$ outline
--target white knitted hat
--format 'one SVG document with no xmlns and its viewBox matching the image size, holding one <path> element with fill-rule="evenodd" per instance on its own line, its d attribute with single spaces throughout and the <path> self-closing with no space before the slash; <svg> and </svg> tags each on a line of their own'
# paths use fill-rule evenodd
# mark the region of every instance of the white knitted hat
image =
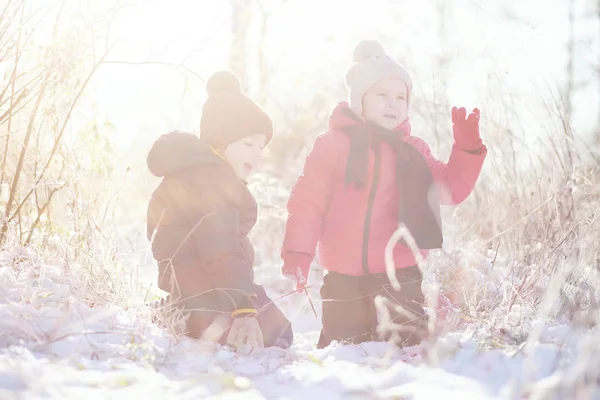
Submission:
<svg viewBox="0 0 600 400">
<path fill-rule="evenodd" d="M 405 82 L 408 90 L 407 99 L 407 106 L 409 111 L 412 89 L 412 81 L 407 69 L 388 56 L 383 46 L 380 42 L 373 40 L 363 40 L 356 45 L 353 52 L 353 64 L 347 72 L 345 79 L 346 85 L 349 90 L 349 105 L 351 110 L 358 116 L 362 116 L 363 112 L 362 107 L 362 100 L 365 93 L 374 85 L 379 81 L 388 78 L 396 78 Z"/>
</svg>

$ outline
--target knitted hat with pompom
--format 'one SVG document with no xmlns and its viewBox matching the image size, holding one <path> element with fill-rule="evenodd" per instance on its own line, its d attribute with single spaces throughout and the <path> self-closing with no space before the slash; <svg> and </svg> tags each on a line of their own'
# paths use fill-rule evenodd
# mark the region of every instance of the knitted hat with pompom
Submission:
<svg viewBox="0 0 600 400">
<path fill-rule="evenodd" d="M 262 108 L 242 92 L 241 83 L 236 75 L 228 71 L 219 71 L 212 75 L 207 82 L 206 87 L 208 98 L 203 106 L 200 127 L 200 139 L 217 149 L 224 150 L 229 144 L 255 134 L 264 134 L 267 138 L 267 143 L 271 140 L 273 133 L 273 126 L 271 118 L 264 112 Z"/>
<path fill-rule="evenodd" d="M 380 42 L 373 40 L 363 40 L 355 46 L 353 54 L 353 64 L 346 73 L 345 81 L 349 91 L 349 105 L 351 110 L 358 116 L 362 116 L 363 112 L 362 105 L 362 100 L 365 93 L 374 85 L 381 80 L 389 78 L 396 78 L 401 80 L 406 83 L 408 91 L 407 106 L 409 111 L 412 89 L 412 80 L 406 68 L 388 56 L 383 46 Z"/>
</svg>

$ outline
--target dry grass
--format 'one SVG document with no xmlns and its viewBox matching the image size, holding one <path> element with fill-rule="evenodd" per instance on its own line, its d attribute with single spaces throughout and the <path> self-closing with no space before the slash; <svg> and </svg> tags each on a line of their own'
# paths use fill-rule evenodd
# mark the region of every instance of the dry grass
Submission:
<svg viewBox="0 0 600 400">
<path fill-rule="evenodd" d="M 536 319 L 546 318 L 554 322 L 566 322 L 589 334 L 580 346 L 593 348 L 598 338 L 600 290 L 600 223 L 600 168 L 588 157 L 595 151 L 583 147 L 569 127 L 562 102 L 551 98 L 545 109 L 536 113 L 539 129 L 522 133 L 514 109 L 521 104 L 517 98 L 511 104 L 495 98 L 489 108 L 502 111 L 492 116 L 483 112 L 481 135 L 490 152 L 474 193 L 459 207 L 443 209 L 446 246 L 423 262 L 431 309 L 438 291 L 446 295 L 461 311 L 451 326 L 477 330 L 484 343 L 522 348 L 540 339 L 540 329 L 532 325 Z M 143 228 L 148 189 L 140 183 L 140 176 L 121 178 L 110 167 L 124 162 L 94 141 L 83 154 L 63 137 L 88 80 L 101 60 L 85 53 L 87 41 L 71 41 L 78 31 L 59 31 L 54 42 L 39 50 L 34 67 L 22 66 L 16 55 L 24 53 L 23 46 L 33 46 L 34 37 L 23 38 L 17 47 L 13 39 L 18 30 L 14 18 L 23 8 L 23 0 L 2 11 L 12 18 L 0 20 L 0 43 L 10 43 L 8 57 L 0 57 L 0 62 L 14 73 L 0 83 L 0 104 L 11 108 L 0 107 L 0 145 L 3 150 L 0 207 L 3 246 L 12 256 L 7 264 L 17 272 L 35 271 L 50 260 L 63 271 L 65 284 L 90 307 L 116 306 L 132 310 L 149 319 L 152 310 L 144 304 L 159 298 L 159 293 L 149 285 L 146 275 L 153 266 Z M 257 277 L 282 295 L 292 287 L 279 276 L 279 252 L 284 230 L 287 197 L 315 135 L 326 127 L 322 98 L 318 110 L 275 110 L 286 115 L 287 128 L 297 133 L 278 138 L 271 144 L 263 172 L 250 181 L 250 189 L 255 193 L 260 207 L 259 222 L 250 237 L 256 247 Z M 451 139 L 447 115 L 439 111 L 444 100 L 437 104 L 416 103 L 414 132 L 449 132 L 435 149 L 433 137 L 427 137 L 439 158 L 445 160 Z M 592 360 L 581 360 L 568 370 L 560 384 L 564 390 L 592 385 L 599 374 Z M 161 322 L 175 335 L 182 316 L 166 315 Z M 101 168 L 84 169 L 82 160 L 102 152 Z M 61 79 L 76 63 L 82 79 Z M 29 301 L 42 293 L 32 280 L 32 291 L 22 301 Z M 318 267 L 312 271 L 311 282 L 317 286 L 323 273 Z M 114 187 L 115 180 L 135 189 L 126 192 Z M 434 344 L 430 349 L 431 361 L 442 356 Z M 441 335 L 430 320 L 430 337 Z M 3 336 L 18 335 L 17 331 L 3 332 Z"/>
</svg>

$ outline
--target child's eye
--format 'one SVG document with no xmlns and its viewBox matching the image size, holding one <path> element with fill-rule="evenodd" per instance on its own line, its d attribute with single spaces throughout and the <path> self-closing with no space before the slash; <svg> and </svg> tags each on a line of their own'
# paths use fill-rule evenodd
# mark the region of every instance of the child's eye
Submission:
<svg viewBox="0 0 600 400">
<path fill-rule="evenodd" d="M 247 142 L 243 143 L 248 147 L 253 147 L 253 143 Z"/>
<path fill-rule="evenodd" d="M 386 96 L 386 94 L 384 93 L 378 93 L 377 96 Z"/>
</svg>

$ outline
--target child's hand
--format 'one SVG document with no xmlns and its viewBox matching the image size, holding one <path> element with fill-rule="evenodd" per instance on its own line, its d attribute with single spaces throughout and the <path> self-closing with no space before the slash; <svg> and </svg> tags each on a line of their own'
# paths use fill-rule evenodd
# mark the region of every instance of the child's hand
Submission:
<svg viewBox="0 0 600 400">
<path fill-rule="evenodd" d="M 462 108 L 452 107 L 452 117 L 454 141 L 461 150 L 472 152 L 476 152 L 480 150 L 482 146 L 482 142 L 480 136 L 479 128 L 480 112 L 476 107 L 471 114 L 467 117 L 465 108 L 461 107 Z"/>
<path fill-rule="evenodd" d="M 293 269 L 288 269 L 287 263 L 282 268 L 282 272 L 283 276 L 291 281 L 295 286 L 297 293 L 304 293 L 307 280 L 304 276 L 302 272 L 298 266 L 295 272 Z"/>
<path fill-rule="evenodd" d="M 309 254 L 289 252 L 284 256 L 284 264 L 282 267 L 282 275 L 293 282 L 298 293 L 304 293 L 311 261 Z"/>
<path fill-rule="evenodd" d="M 264 347 L 264 342 L 261 328 L 256 318 L 252 317 L 247 317 L 245 318 L 240 318 L 234 319 L 227 337 L 226 343 L 231 346 L 237 349 L 243 345 L 248 345 L 254 347 Z"/>
</svg>

